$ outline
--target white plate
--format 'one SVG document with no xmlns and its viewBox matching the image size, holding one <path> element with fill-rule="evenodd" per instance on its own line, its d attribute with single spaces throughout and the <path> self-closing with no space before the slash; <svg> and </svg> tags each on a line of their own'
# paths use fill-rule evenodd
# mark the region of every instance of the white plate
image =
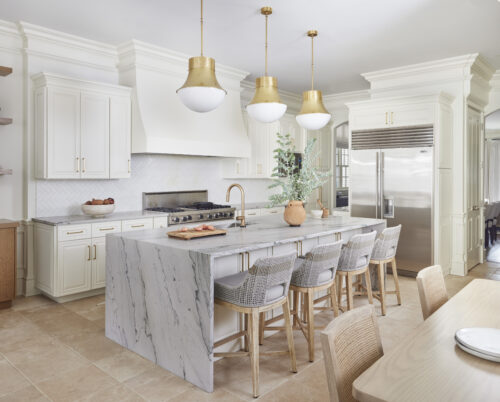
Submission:
<svg viewBox="0 0 500 402">
<path fill-rule="evenodd" d="M 471 349 L 480 353 L 500 359 L 500 329 L 492 328 L 464 328 L 457 331 L 455 335 L 456 340 L 462 345 L 469 349 Z"/>
<path fill-rule="evenodd" d="M 463 345 L 456 339 L 457 346 L 464 351 L 470 354 L 483 359 L 491 361 L 500 363 L 500 358 L 482 353 L 472 349 L 470 349 Z"/>
</svg>

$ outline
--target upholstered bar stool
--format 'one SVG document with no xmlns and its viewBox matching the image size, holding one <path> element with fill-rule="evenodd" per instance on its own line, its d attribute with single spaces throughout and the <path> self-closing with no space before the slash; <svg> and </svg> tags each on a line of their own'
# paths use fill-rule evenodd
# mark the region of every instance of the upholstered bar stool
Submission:
<svg viewBox="0 0 500 402">
<path fill-rule="evenodd" d="M 398 305 L 401 305 L 401 299 L 397 267 L 395 258 L 402 225 L 397 226 L 384 229 L 376 240 L 370 260 L 370 264 L 376 265 L 378 272 L 378 290 L 372 290 L 373 297 L 380 301 L 381 305 L 382 315 L 386 315 L 386 295 L 391 294 L 396 294 Z M 385 286 L 385 265 L 390 263 L 392 270 L 395 286 L 395 290 L 386 291 Z"/>
<path fill-rule="evenodd" d="M 324 328 L 315 328 L 314 321 L 314 310 L 333 310 L 334 316 L 338 317 L 338 309 L 335 285 L 335 275 L 343 242 L 339 241 L 334 243 L 321 245 L 315 247 L 305 255 L 296 259 L 290 286 L 290 294 L 293 294 L 293 303 L 291 312 L 293 319 L 293 327 L 302 331 L 308 343 L 309 361 L 314 362 L 314 330 Z M 273 331 L 286 329 L 278 326 L 271 326 L 270 324 L 283 319 L 283 315 L 279 315 L 269 320 L 263 322 L 263 316 L 261 313 L 261 328 L 260 339 L 262 344 L 263 335 L 266 330 Z M 331 306 L 319 307 L 314 307 L 314 305 L 326 300 L 331 300 Z M 304 300 L 304 306 L 303 315 L 299 309 L 299 298 L 300 294 Z M 315 293 L 326 290 L 329 291 L 327 295 L 314 299 Z"/>
<path fill-rule="evenodd" d="M 369 264 L 374 245 L 377 232 L 373 231 L 369 233 L 354 235 L 342 249 L 337 270 L 337 276 L 338 300 L 339 308 L 343 311 L 353 309 L 353 299 L 354 293 L 353 284 L 353 280 L 359 276 L 364 275 L 367 286 L 367 291 L 369 303 L 373 303 L 371 288 L 371 283 L 369 269 Z M 344 277 L 346 283 L 345 292 L 347 299 L 347 305 L 345 309 L 341 304 L 341 300 L 343 293 L 342 284 Z"/>
<path fill-rule="evenodd" d="M 215 343 L 214 348 L 244 336 L 248 339 L 248 350 L 229 353 L 214 353 L 214 357 L 232 357 L 249 356 L 252 370 L 253 396 L 259 397 L 259 314 L 282 306 L 284 314 L 286 332 L 288 343 L 288 351 L 272 351 L 260 354 L 265 355 L 290 354 L 291 363 L 291 372 L 297 372 L 295 352 L 288 295 L 290 281 L 296 257 L 295 253 L 284 256 L 261 258 L 247 271 L 217 279 L 215 283 L 215 303 L 248 316 L 248 327 L 241 331 Z"/>
</svg>

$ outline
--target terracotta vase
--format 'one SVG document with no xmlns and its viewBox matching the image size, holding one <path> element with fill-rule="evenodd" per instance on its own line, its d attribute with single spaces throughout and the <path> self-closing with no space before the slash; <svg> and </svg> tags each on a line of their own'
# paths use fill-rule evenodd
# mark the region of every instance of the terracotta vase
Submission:
<svg viewBox="0 0 500 402">
<path fill-rule="evenodd" d="M 285 209 L 284 216 L 284 220 L 291 226 L 299 226 L 305 221 L 306 217 L 306 213 L 303 202 L 294 200 L 289 202 Z"/>
</svg>

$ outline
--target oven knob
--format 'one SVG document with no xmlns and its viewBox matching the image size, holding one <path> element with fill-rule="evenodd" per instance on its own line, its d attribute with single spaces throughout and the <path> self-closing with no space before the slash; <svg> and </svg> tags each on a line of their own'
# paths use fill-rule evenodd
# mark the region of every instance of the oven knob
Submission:
<svg viewBox="0 0 500 402">
<path fill-rule="evenodd" d="M 216 216 L 216 218 L 219 218 L 223 215 L 221 213 L 217 213 Z"/>
<path fill-rule="evenodd" d="M 174 223 L 175 222 L 179 222 L 180 221 L 179 217 L 174 217 L 176 218 L 173 218 Z"/>
<path fill-rule="evenodd" d="M 203 219 L 204 215 L 203 214 L 199 214 L 199 219 Z"/>
<path fill-rule="evenodd" d="M 187 216 L 183 216 L 182 220 L 185 221 L 189 220 L 188 219 L 188 217 Z"/>
<path fill-rule="evenodd" d="M 234 216 L 234 212 L 230 212 L 229 215 L 229 217 L 233 217 Z"/>
<path fill-rule="evenodd" d="M 223 217 L 227 217 L 229 215 L 227 213 L 223 213 Z"/>
<path fill-rule="evenodd" d="M 192 216 L 190 214 L 188 217 L 188 220 L 192 220 Z"/>
<path fill-rule="evenodd" d="M 212 213 L 211 215 L 210 213 L 208 216 L 209 219 L 212 219 L 213 217 Z"/>
</svg>

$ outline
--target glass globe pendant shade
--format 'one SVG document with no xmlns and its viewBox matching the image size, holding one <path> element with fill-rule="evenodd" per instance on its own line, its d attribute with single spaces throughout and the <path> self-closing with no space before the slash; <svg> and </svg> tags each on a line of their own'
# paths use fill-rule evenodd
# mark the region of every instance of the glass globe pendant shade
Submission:
<svg viewBox="0 0 500 402">
<path fill-rule="evenodd" d="M 264 76 L 256 79 L 256 91 L 252 100 L 246 109 L 249 115 L 256 120 L 263 123 L 270 123 L 278 120 L 286 113 L 287 105 L 281 102 L 278 91 L 277 85 L 277 81 L 276 77 Z"/>
<path fill-rule="evenodd" d="M 189 58 L 189 73 L 186 81 L 182 87 L 176 91 L 183 104 L 191 110 L 201 113 L 209 112 L 217 108 L 224 100 L 226 92 L 219 84 L 216 78 L 215 71 L 215 60 L 212 58 L 201 56 Z"/>
<path fill-rule="evenodd" d="M 299 113 L 296 117 L 298 124 L 302 127 L 309 130 L 319 130 L 327 125 L 331 118 L 331 114 L 326 109 L 323 104 L 321 91 L 317 90 L 303 91 L 303 101 L 301 109 Z"/>
</svg>

